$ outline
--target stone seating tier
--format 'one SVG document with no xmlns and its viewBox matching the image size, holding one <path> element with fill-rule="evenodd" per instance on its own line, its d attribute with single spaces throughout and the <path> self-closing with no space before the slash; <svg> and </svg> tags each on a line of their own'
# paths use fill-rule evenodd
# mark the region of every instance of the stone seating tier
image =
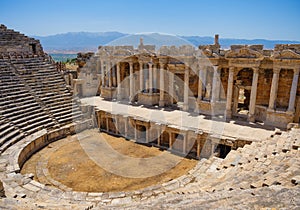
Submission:
<svg viewBox="0 0 300 210">
<path fill-rule="evenodd" d="M 75 120 L 82 119 L 83 116 L 77 103 L 73 98 L 71 92 L 67 87 L 61 74 L 57 72 L 54 64 L 49 61 L 48 57 L 33 57 L 28 58 L 0 59 L 0 109 L 0 116 L 11 124 L 10 129 L 6 132 L 5 127 L 1 131 L 1 150 L 2 152 L 15 142 L 42 129 L 53 129 L 53 127 L 65 125 L 71 123 Z"/>
</svg>

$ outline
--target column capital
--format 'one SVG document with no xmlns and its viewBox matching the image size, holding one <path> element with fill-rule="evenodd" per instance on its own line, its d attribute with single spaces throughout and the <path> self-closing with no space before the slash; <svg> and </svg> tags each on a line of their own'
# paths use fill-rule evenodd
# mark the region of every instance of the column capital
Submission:
<svg viewBox="0 0 300 210">
<path fill-rule="evenodd" d="M 273 73 L 275 74 L 279 74 L 281 69 L 280 67 L 273 67 Z"/>
<path fill-rule="evenodd" d="M 259 71 L 259 67 L 254 67 L 252 68 L 253 72 L 254 73 L 258 73 Z"/>
<path fill-rule="evenodd" d="M 235 67 L 229 67 L 229 73 L 234 73 Z"/>
<path fill-rule="evenodd" d="M 159 64 L 160 68 L 164 67 L 165 63 L 164 63 L 160 61 L 159 60 Z"/>
<path fill-rule="evenodd" d="M 213 69 L 217 71 L 221 70 L 221 67 L 219 66 L 213 66 Z"/>
<path fill-rule="evenodd" d="M 293 69 L 294 71 L 294 75 L 295 75 L 299 74 L 300 70 L 300 67 L 297 67 Z"/>
</svg>

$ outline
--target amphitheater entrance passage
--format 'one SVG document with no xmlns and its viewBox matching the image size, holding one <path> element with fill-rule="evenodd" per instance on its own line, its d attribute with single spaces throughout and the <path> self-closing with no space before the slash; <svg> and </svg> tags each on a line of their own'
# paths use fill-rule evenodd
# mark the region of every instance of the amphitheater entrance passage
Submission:
<svg viewBox="0 0 300 210">
<path fill-rule="evenodd" d="M 237 116 L 238 117 L 247 118 L 248 116 L 249 111 L 250 99 L 252 83 L 253 71 L 250 69 L 246 68 L 239 71 L 237 75 L 237 79 L 235 80 L 234 87 L 234 94 L 233 99 L 234 97 L 233 110 L 233 115 Z"/>
<path fill-rule="evenodd" d="M 33 54 L 36 54 L 37 50 L 36 49 L 36 44 L 29 44 L 29 45 L 31 49 Z"/>
<path fill-rule="evenodd" d="M 138 125 L 136 126 L 137 132 L 137 141 L 140 142 L 146 142 L 147 139 L 146 138 L 147 130 L 145 126 L 143 125 Z"/>
<path fill-rule="evenodd" d="M 184 136 L 181 134 L 175 133 L 174 136 L 174 140 L 175 140 L 172 145 L 172 150 L 176 151 L 177 152 L 183 152 L 183 148 Z"/>
<path fill-rule="evenodd" d="M 167 148 L 169 148 L 170 144 L 169 143 L 169 133 L 165 131 L 164 131 L 161 136 L 160 146 Z"/>
<path fill-rule="evenodd" d="M 231 147 L 226 145 L 220 144 L 217 146 L 216 152 L 217 150 L 218 154 L 219 158 L 220 158 L 224 159 L 231 150 Z"/>
</svg>

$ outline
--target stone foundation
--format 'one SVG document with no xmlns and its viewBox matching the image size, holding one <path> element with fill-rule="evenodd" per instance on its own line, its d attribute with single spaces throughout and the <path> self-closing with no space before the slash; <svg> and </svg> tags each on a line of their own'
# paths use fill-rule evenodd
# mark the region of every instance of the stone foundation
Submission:
<svg viewBox="0 0 300 210">
<path fill-rule="evenodd" d="M 154 105 L 158 105 L 159 103 L 159 97 L 160 97 L 158 93 L 139 93 L 138 96 L 138 102 L 141 104 L 145 105 L 149 105 L 153 106 Z"/>
<path fill-rule="evenodd" d="M 193 129 L 186 127 L 181 127 L 169 124 L 165 124 L 160 122 L 150 121 L 146 119 L 139 117 L 116 114 L 100 110 L 96 112 L 98 128 L 102 131 L 106 132 L 110 134 L 124 137 L 127 139 L 131 139 L 137 142 L 151 145 L 172 151 L 173 152 L 181 155 L 188 156 L 198 159 L 201 157 L 208 158 L 213 155 L 218 156 L 226 156 L 226 154 L 221 154 L 217 149 L 218 146 L 222 145 L 230 147 L 232 149 L 236 149 L 252 142 L 250 140 L 236 139 L 234 137 L 222 136 L 218 138 L 202 131 L 201 129 Z"/>
</svg>

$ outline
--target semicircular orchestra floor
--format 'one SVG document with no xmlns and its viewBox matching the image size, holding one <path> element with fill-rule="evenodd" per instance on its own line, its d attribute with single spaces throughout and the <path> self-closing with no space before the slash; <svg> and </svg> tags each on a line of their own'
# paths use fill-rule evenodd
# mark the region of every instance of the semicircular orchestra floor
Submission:
<svg viewBox="0 0 300 210">
<path fill-rule="evenodd" d="M 179 157 L 166 151 L 162 151 L 154 147 L 149 147 L 132 142 L 119 137 L 115 137 L 104 133 L 100 133 L 96 128 L 91 130 L 87 130 L 77 135 L 71 136 L 52 143 L 32 156 L 24 165 L 21 171 L 22 174 L 29 173 L 34 174 L 34 179 L 44 184 L 55 186 L 62 189 L 71 189 L 75 191 L 96 192 L 127 191 L 141 189 L 150 186 L 167 182 L 185 174 L 194 167 L 198 161 Z M 111 154 L 116 153 L 119 155 L 115 157 Z M 144 173 L 143 177 L 138 175 Z M 106 165 L 101 164 L 105 161 Z"/>
</svg>

